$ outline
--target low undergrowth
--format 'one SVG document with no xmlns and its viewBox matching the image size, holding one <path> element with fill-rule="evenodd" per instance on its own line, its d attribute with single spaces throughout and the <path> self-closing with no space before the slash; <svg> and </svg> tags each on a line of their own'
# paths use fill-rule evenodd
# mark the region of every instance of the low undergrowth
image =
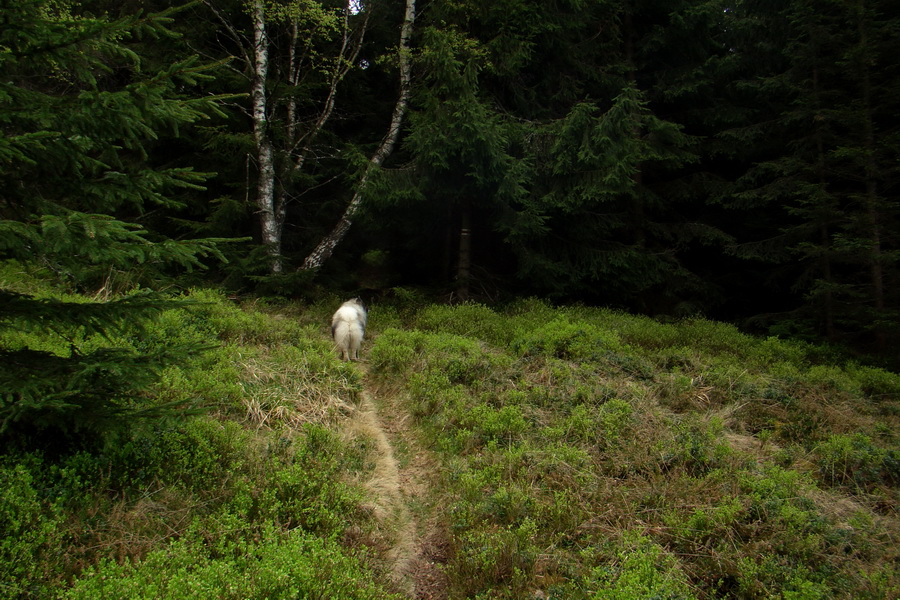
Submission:
<svg viewBox="0 0 900 600">
<path fill-rule="evenodd" d="M 453 598 L 484 598 L 895 598 L 900 592 L 897 567 L 900 521 L 896 513 L 900 467 L 896 436 L 900 376 L 838 359 L 830 350 L 801 343 L 750 337 L 727 325 L 701 320 L 667 324 L 606 310 L 585 308 L 556 309 L 530 300 L 497 312 L 479 305 L 424 307 L 412 320 L 413 327 L 384 330 L 371 351 L 372 370 L 385 388 L 393 388 L 441 465 L 438 505 L 447 506 L 445 526 L 452 551 L 447 570 Z"/>
<path fill-rule="evenodd" d="M 15 444 L 0 455 L 0 591 L 4 598 L 339 598 L 379 599 L 392 597 L 389 575 L 381 563 L 379 535 L 361 482 L 370 467 L 367 446 L 342 432 L 348 414 L 358 402 L 362 376 L 355 367 L 340 363 L 332 353 L 326 323 L 331 304 L 286 310 L 260 301 L 238 306 L 217 292 L 198 290 L 185 295 L 194 305 L 166 311 L 146 325 L 140 335 L 78 340 L 81 346 L 104 345 L 147 352 L 161 345 L 195 342 L 210 349 L 183 363 L 164 368 L 141 401 L 183 407 L 183 414 L 139 422 L 106 437 L 63 446 Z M 4 341 L 65 353 L 67 341 L 49 331 L 4 332 Z"/>
<path fill-rule="evenodd" d="M 897 598 L 900 594 L 898 571 L 898 374 L 843 360 L 831 349 L 781 340 L 748 337 L 731 326 L 697 319 L 667 324 L 597 308 L 557 308 L 530 299 L 497 311 L 474 303 L 451 307 L 412 302 L 372 308 L 366 351 L 371 383 L 396 414 L 407 415 L 421 447 L 429 449 L 436 483 L 419 505 L 442 508 L 437 514 L 447 598 L 723 599 Z M 112 345 L 147 353 L 167 344 L 196 344 L 210 349 L 162 370 L 141 401 L 186 407 L 181 417 L 149 420 L 70 448 L 9 446 L 0 457 L 0 591 L 8 598 L 396 598 L 386 558 L 389 535 L 374 514 L 365 482 L 373 469 L 371 441 L 349 432 L 348 421 L 366 384 L 358 367 L 337 361 L 326 328 L 338 298 L 304 306 L 259 300 L 239 305 L 216 292 L 198 290 L 187 294 L 197 305 L 165 311 L 136 335 L 77 340 L 82 347 Z M 64 353 L 71 341 L 38 331 L 4 331 L 0 342 Z"/>
</svg>

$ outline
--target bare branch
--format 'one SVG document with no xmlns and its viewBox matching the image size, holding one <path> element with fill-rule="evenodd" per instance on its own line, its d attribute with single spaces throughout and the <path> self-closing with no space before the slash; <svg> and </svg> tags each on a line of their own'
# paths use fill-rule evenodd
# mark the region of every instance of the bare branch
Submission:
<svg viewBox="0 0 900 600">
<path fill-rule="evenodd" d="M 342 46 L 336 61 L 329 88 L 329 92 L 319 117 L 313 127 L 297 140 L 291 151 L 292 155 L 302 143 L 304 144 L 296 156 L 293 169 L 295 172 L 301 169 L 311 148 L 314 141 L 332 115 L 336 99 L 338 85 L 355 65 L 359 53 L 368 27 L 371 12 L 366 12 L 358 38 L 352 49 L 350 58 L 344 58 L 350 45 L 352 33 L 349 26 L 350 10 L 345 10 L 344 19 Z"/>
<path fill-rule="evenodd" d="M 395 146 L 409 102 L 411 78 L 411 66 L 409 42 L 412 33 L 415 16 L 415 0 L 407 0 L 404 22 L 401 31 L 399 51 L 400 79 L 400 93 L 394 109 L 388 131 L 378 148 L 372 156 L 349 204 L 335 228 L 306 258 L 299 270 L 317 269 L 328 259 L 347 233 L 363 200 L 363 192 L 374 170 L 379 167 L 390 154 Z"/>
<path fill-rule="evenodd" d="M 250 67 L 254 64 L 247 49 L 253 47 L 253 43 L 245 36 L 239 32 L 234 26 L 210 0 L 203 0 L 203 4 L 207 6 L 222 24 L 231 40 L 240 51 L 246 65 Z"/>
</svg>

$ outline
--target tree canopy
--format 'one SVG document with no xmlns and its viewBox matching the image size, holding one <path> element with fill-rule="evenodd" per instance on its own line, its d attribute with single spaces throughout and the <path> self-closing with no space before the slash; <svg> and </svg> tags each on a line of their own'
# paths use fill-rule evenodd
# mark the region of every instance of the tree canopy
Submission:
<svg viewBox="0 0 900 600">
<path fill-rule="evenodd" d="M 158 292 L 168 267 L 205 268 L 204 258 L 224 259 L 215 239 L 177 240 L 152 226 L 147 216 L 162 211 L 172 218 L 186 205 L 180 194 L 200 191 L 208 176 L 177 158 L 164 162 L 154 158 L 170 138 L 179 139 L 183 127 L 221 112 L 217 107 L 225 96 L 187 95 L 182 91 L 209 77 L 213 66 L 188 56 L 171 63 L 156 64 L 139 53 L 141 44 L 170 39 L 174 10 L 112 17 L 76 13 L 77 4 L 34 1 L 4 3 L 0 62 L 4 75 L 0 88 L 0 120 L 4 133 L 0 142 L 0 176 L 4 190 L 0 205 L 0 256 L 38 274 L 44 273 L 66 288 L 109 294 L 127 292 L 127 296 L 93 302 L 41 296 L 5 277 L 0 293 L 0 335 L 10 330 L 33 333 L 32 341 L 23 344 L 20 337 L 0 337 L 2 396 L 0 404 L 0 436 L 23 443 L 120 429 L 137 415 L 164 414 L 168 408 L 141 402 L 141 393 L 162 366 L 200 350 L 190 345 L 149 352 L 133 348 L 94 344 L 95 336 L 112 339 L 124 331 L 139 330 L 143 322 L 175 303 Z"/>
<path fill-rule="evenodd" d="M 318 283 L 379 293 L 398 285 L 424 285 L 453 298 L 539 295 L 677 317 L 698 314 L 734 321 L 763 332 L 846 341 L 887 351 L 898 334 L 898 169 L 897 18 L 884 0 L 836 3 L 694 0 L 633 2 L 568 0 L 436 1 L 418 9 L 414 28 L 404 0 L 198 2 L 174 11 L 161 3 L 66 2 L 35 1 L 9 4 L 1 46 L 5 77 L 0 88 L 3 252 L 20 260 L 41 245 L 84 249 L 90 260 L 53 263 L 72 278 L 103 277 L 97 265 L 178 263 L 196 269 L 209 255 L 232 260 L 212 276 L 236 289 L 298 294 Z M 329 259 L 309 273 L 310 255 L 353 213 Z M 393 151 L 373 163 L 393 123 L 402 122 Z M 201 239 L 253 237 L 239 252 Z M 405 119 L 396 120 L 396 107 L 406 92 Z"/>
</svg>

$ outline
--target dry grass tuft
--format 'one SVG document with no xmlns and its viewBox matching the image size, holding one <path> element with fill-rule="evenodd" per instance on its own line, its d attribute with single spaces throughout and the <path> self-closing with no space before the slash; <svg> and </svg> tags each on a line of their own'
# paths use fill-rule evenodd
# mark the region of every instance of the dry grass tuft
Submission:
<svg viewBox="0 0 900 600">
<path fill-rule="evenodd" d="M 282 362 L 269 360 L 264 357 L 247 360 L 242 363 L 242 384 L 245 391 L 243 402 L 246 409 L 246 419 L 258 428 L 276 428 L 286 426 L 297 429 L 305 423 L 332 424 L 339 422 L 354 412 L 358 390 L 345 381 L 330 381 L 334 375 L 314 371 L 309 361 L 304 361 L 287 365 Z"/>
</svg>

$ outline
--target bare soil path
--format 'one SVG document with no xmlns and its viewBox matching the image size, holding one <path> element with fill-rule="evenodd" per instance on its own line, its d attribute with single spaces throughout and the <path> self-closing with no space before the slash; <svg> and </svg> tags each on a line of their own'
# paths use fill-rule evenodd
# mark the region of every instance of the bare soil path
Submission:
<svg viewBox="0 0 900 600">
<path fill-rule="evenodd" d="M 367 367 L 363 364 L 358 364 L 365 376 L 361 400 L 351 426 L 356 433 L 372 440 L 374 467 L 366 484 L 374 499 L 372 508 L 376 517 L 389 537 L 389 548 L 386 555 L 397 591 L 414 600 L 443 600 L 447 598 L 447 584 L 440 565 L 446 559 L 446 545 L 436 520 L 428 508 L 428 488 L 433 468 L 429 453 L 422 449 L 410 430 L 406 415 L 398 405 L 395 395 L 388 393 L 379 396 L 370 379 Z M 398 460 L 398 451 L 394 448 L 402 448 L 402 460 Z"/>
</svg>

